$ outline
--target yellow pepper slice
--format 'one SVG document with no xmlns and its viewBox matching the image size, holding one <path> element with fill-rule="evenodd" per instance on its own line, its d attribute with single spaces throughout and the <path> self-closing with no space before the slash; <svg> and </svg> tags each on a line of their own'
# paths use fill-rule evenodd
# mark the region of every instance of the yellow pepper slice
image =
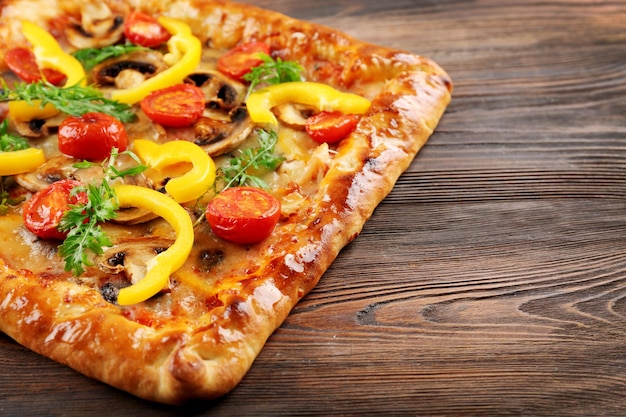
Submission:
<svg viewBox="0 0 626 417">
<path fill-rule="evenodd" d="M 134 151 L 146 164 L 155 169 L 161 170 L 173 165 L 188 162 L 192 164 L 191 169 L 181 176 L 170 180 L 166 184 L 165 189 L 172 198 L 179 203 L 183 203 L 195 200 L 204 194 L 215 181 L 216 169 L 214 162 L 203 149 L 191 142 L 183 141 L 173 141 L 160 145 L 154 142 L 146 140 L 134 140 Z"/>
<path fill-rule="evenodd" d="M 8 152 L 0 152 L 0 176 L 14 175 L 33 171 L 45 162 L 44 152 L 40 149 L 34 148 L 29 148 L 20 150 Z"/>
<path fill-rule="evenodd" d="M 43 28 L 29 21 L 22 21 L 22 33 L 27 40 L 32 46 L 36 61 L 39 67 L 44 68 L 52 68 L 65 74 L 67 78 L 65 87 L 76 85 L 84 85 L 86 82 L 86 75 L 83 67 L 79 61 L 71 55 L 65 52 L 53 36 Z M 28 121 L 37 118 L 46 118 L 54 115 L 59 112 L 50 104 L 48 104 L 42 108 L 40 100 L 34 100 L 31 104 L 24 101 L 13 101 L 9 102 L 9 115 L 14 119 L 20 121 Z"/>
<path fill-rule="evenodd" d="M 179 83 L 200 64 L 202 52 L 202 45 L 200 40 L 192 34 L 191 29 L 187 24 L 177 19 L 162 16 L 158 18 L 158 22 L 166 28 L 172 35 L 167 44 L 169 53 L 164 56 L 164 61 L 172 66 L 151 78 L 148 79 L 139 85 L 131 88 L 113 91 L 111 95 L 112 99 L 129 104 L 134 104 L 140 101 L 151 92 Z"/>
<path fill-rule="evenodd" d="M 268 123 L 274 125 L 278 124 L 277 119 L 271 111 L 273 107 L 287 103 L 295 103 L 313 106 L 320 111 L 340 111 L 347 114 L 363 114 L 368 110 L 371 104 L 369 100 L 359 95 L 339 91 L 330 86 L 314 82 L 287 82 L 266 87 L 250 94 L 247 100 L 247 109 L 252 120 L 257 123 Z"/>
<path fill-rule="evenodd" d="M 59 113 L 59 112 L 52 104 L 48 103 L 41 108 L 41 100 L 34 100 L 30 103 L 23 100 L 15 100 L 8 103 L 9 114 L 14 121 L 27 122 L 34 119 L 45 119 L 53 116 Z"/>
<path fill-rule="evenodd" d="M 85 85 L 86 81 L 86 77 L 84 69 L 81 63 L 74 57 L 64 51 L 54 37 L 44 29 L 34 23 L 27 21 L 22 21 L 22 33 L 31 45 L 38 65 L 43 68 L 52 68 L 65 74 L 67 78 L 65 87 L 77 85 Z"/>
<path fill-rule="evenodd" d="M 120 290 L 117 301 L 119 305 L 130 305 L 145 301 L 167 286 L 170 275 L 182 266 L 190 254 L 194 239 L 193 225 L 191 219 L 185 210 L 171 198 L 157 191 L 139 186 L 127 185 L 116 185 L 114 189 L 119 200 L 120 206 L 131 206 L 149 210 L 166 220 L 174 229 L 177 236 L 173 244 L 166 250 L 160 253 L 147 262 L 147 271 L 145 277 L 135 284 Z"/>
</svg>

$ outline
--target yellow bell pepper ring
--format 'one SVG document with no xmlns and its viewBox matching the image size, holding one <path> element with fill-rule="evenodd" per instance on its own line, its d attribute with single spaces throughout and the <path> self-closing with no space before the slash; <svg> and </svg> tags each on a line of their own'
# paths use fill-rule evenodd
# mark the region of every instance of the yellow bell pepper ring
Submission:
<svg viewBox="0 0 626 417">
<path fill-rule="evenodd" d="M 22 21 L 22 32 L 27 41 L 32 45 L 35 58 L 38 65 L 43 68 L 51 68 L 65 74 L 67 78 L 65 87 L 77 85 L 85 85 L 86 81 L 86 75 L 82 64 L 74 57 L 63 50 L 55 38 L 47 31 L 34 23 L 27 21 Z"/>
<path fill-rule="evenodd" d="M 41 100 L 34 100 L 30 103 L 23 100 L 8 101 L 8 113 L 13 120 L 20 122 L 27 122 L 36 119 L 46 119 L 60 113 L 52 104 L 48 103 L 42 107 L 41 104 Z"/>
<path fill-rule="evenodd" d="M 83 67 L 77 59 L 64 51 L 54 37 L 44 29 L 34 23 L 27 21 L 22 21 L 22 33 L 32 47 L 37 64 L 42 68 L 51 68 L 61 72 L 67 76 L 65 87 L 76 85 L 84 85 L 86 82 L 86 75 Z M 40 100 L 34 100 L 30 103 L 25 101 L 13 101 L 9 102 L 9 114 L 14 120 L 21 121 L 29 121 L 35 119 L 44 119 L 53 116 L 59 112 L 53 105 L 49 104 L 42 107 Z"/>
<path fill-rule="evenodd" d="M 151 92 L 179 83 L 198 66 L 201 60 L 202 52 L 202 45 L 200 40 L 192 34 L 191 29 L 187 24 L 177 19 L 160 16 L 157 21 L 173 36 L 167 41 L 168 52 L 164 57 L 165 62 L 171 65 L 169 68 L 146 80 L 137 86 L 126 89 L 116 90 L 111 93 L 111 99 L 119 101 L 128 104 L 134 104 L 140 101 Z"/>
<path fill-rule="evenodd" d="M 288 82 L 269 86 L 251 93 L 246 102 L 249 115 L 254 122 L 262 124 L 266 123 L 277 126 L 277 120 L 271 110 L 275 106 L 288 103 L 295 103 L 313 106 L 320 111 L 340 111 L 347 114 L 363 114 L 368 110 L 371 104 L 369 100 L 359 95 L 339 91 L 328 85 L 314 82 Z"/>
<path fill-rule="evenodd" d="M 0 176 L 6 176 L 19 174 L 33 171 L 45 162 L 44 152 L 40 149 L 36 148 L 28 148 L 20 150 L 7 152 L 0 152 Z"/>
<path fill-rule="evenodd" d="M 171 198 L 155 190 L 133 185 L 116 185 L 114 188 L 121 207 L 131 206 L 149 210 L 163 218 L 172 226 L 176 233 L 176 238 L 173 244 L 166 250 L 160 253 L 147 262 L 147 273 L 139 282 L 120 290 L 117 301 L 119 305 L 131 305 L 147 300 L 167 286 L 170 275 L 184 264 L 191 251 L 194 239 L 193 225 L 190 217 L 184 209 Z"/>
<path fill-rule="evenodd" d="M 134 141 L 134 152 L 149 166 L 158 170 L 187 161 L 192 165 L 191 169 L 181 176 L 168 181 L 165 187 L 166 192 L 178 203 L 185 203 L 201 197 L 214 183 L 216 175 L 216 168 L 214 162 L 204 150 L 194 143 L 180 140 L 168 142 L 161 145 L 151 141 L 138 139 Z"/>
</svg>

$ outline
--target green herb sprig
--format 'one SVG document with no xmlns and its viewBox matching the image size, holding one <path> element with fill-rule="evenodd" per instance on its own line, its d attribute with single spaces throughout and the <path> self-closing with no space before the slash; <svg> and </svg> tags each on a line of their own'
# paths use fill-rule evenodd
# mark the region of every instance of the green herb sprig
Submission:
<svg viewBox="0 0 626 417">
<path fill-rule="evenodd" d="M 235 186 L 249 185 L 254 187 L 267 189 L 268 185 L 264 180 L 253 173 L 255 171 L 264 170 L 272 170 L 276 169 L 284 159 L 274 153 L 274 149 L 279 137 L 275 131 L 267 131 L 259 128 L 256 133 L 259 146 L 240 150 L 240 155 L 229 159 L 228 164 L 218 169 L 217 177 L 225 184 L 222 190 Z"/>
<path fill-rule="evenodd" d="M 30 145 L 27 139 L 13 134 L 8 131 L 8 120 L 5 119 L 0 125 L 0 152 L 9 152 L 21 150 L 29 148 Z M 11 199 L 9 194 L 4 187 L 4 178 L 0 176 L 0 215 L 6 214 L 11 206 L 18 204 L 20 200 Z"/>
<path fill-rule="evenodd" d="M 112 45 L 101 48 L 86 48 L 78 50 L 72 53 L 73 56 L 80 61 L 84 68 L 88 71 L 94 68 L 95 66 L 108 59 L 120 56 L 128 53 L 149 49 L 130 43 L 126 43 L 127 44 Z"/>
<path fill-rule="evenodd" d="M 140 165 L 121 171 L 114 166 L 116 160 L 119 155 L 117 148 L 113 148 L 110 157 L 101 164 L 104 176 L 100 184 L 89 184 L 85 186 L 79 186 L 72 189 L 72 196 L 83 192 L 87 193 L 87 203 L 72 206 L 69 210 L 64 213 L 59 226 L 60 230 L 69 233 L 59 248 L 59 254 L 64 258 L 66 271 L 70 271 L 77 277 L 85 271 L 84 267 L 92 265 L 87 254 L 90 252 L 98 256 L 104 252 L 104 248 L 113 244 L 102 229 L 100 224 L 116 217 L 120 205 L 115 191 L 110 184 L 115 179 L 127 176 L 140 174 L 148 167 Z M 87 161 L 73 165 L 77 168 L 87 168 L 98 165 Z M 137 156 L 127 150 L 124 154 L 130 155 L 139 165 L 140 161 Z"/>
<path fill-rule="evenodd" d="M 30 147 L 29 143 L 27 139 L 20 136 L 15 135 L 8 132 L 8 121 L 5 119 L 0 125 L 0 152 L 8 152 L 21 150 L 26 149 Z"/>
<path fill-rule="evenodd" d="M 19 204 L 24 198 L 11 198 L 9 192 L 5 188 L 4 182 L 4 178 L 0 176 L 0 215 L 6 215 L 10 208 Z"/>
<path fill-rule="evenodd" d="M 259 56 L 263 63 L 253 69 L 243 77 L 246 81 L 250 82 L 250 84 L 247 95 L 254 91 L 257 86 L 264 84 L 278 84 L 288 82 L 302 81 L 304 68 L 299 64 L 292 61 L 284 61 L 279 57 L 275 59 L 266 54 L 260 53 Z"/>
<path fill-rule="evenodd" d="M 100 112 L 108 114 L 124 122 L 134 121 L 137 117 L 130 105 L 105 98 L 99 90 L 93 87 L 77 85 L 61 88 L 42 81 L 34 83 L 17 83 L 10 90 L 4 82 L 0 94 L 0 101 L 24 100 L 30 104 L 35 100 L 41 100 L 42 107 L 49 103 L 53 105 L 60 111 L 75 116 L 79 116 L 89 112 Z"/>
<path fill-rule="evenodd" d="M 216 175 L 216 180 L 213 187 L 213 191 L 216 195 L 230 187 L 247 185 L 265 189 L 269 188 L 268 184 L 261 178 L 255 174 L 265 170 L 274 170 L 283 162 L 284 158 L 274 153 L 274 149 L 279 137 L 275 131 L 268 131 L 261 129 L 255 131 L 257 138 L 258 146 L 239 150 L 240 156 L 230 158 L 225 166 L 218 168 Z M 194 223 L 194 227 L 202 223 L 206 215 L 205 210 L 201 209 L 200 198 L 198 200 L 196 208 L 201 213 Z"/>
</svg>

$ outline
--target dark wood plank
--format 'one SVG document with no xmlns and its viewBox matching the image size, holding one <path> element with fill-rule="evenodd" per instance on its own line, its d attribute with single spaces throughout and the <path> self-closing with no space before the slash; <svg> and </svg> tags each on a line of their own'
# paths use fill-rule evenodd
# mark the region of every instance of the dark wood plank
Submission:
<svg viewBox="0 0 626 417">
<path fill-rule="evenodd" d="M 478 1 L 376 0 L 258 0 L 250 3 L 344 30 L 359 39 L 430 56 L 449 71 L 455 82 L 454 99 L 438 130 L 354 242 L 346 248 L 313 292 L 300 303 L 283 326 L 274 334 L 240 386 L 220 401 L 177 408 L 147 403 L 90 380 L 22 348 L 5 337 L 0 337 L 0 415 L 99 416 L 250 415 L 558 415 L 562 416 L 625 415 L 626 407 L 626 110 L 626 5 L 622 0 Z"/>
</svg>

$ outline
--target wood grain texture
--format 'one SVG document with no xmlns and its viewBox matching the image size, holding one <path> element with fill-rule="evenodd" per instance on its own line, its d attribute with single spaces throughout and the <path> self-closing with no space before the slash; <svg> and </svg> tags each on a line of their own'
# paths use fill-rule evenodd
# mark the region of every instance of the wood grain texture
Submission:
<svg viewBox="0 0 626 417">
<path fill-rule="evenodd" d="M 0 415 L 49 416 L 360 415 L 557 415 L 561 416 L 626 415 L 626 90 L 626 4 L 622 0 L 476 1 L 376 0 L 259 0 L 249 3 L 334 27 L 369 42 L 427 55 L 443 66 L 456 82 L 453 100 L 437 131 L 355 241 L 345 249 L 312 293 L 299 304 L 284 325 L 274 334 L 240 386 L 220 401 L 175 408 L 147 403 L 90 380 L 18 346 L 0 335 Z"/>
</svg>

